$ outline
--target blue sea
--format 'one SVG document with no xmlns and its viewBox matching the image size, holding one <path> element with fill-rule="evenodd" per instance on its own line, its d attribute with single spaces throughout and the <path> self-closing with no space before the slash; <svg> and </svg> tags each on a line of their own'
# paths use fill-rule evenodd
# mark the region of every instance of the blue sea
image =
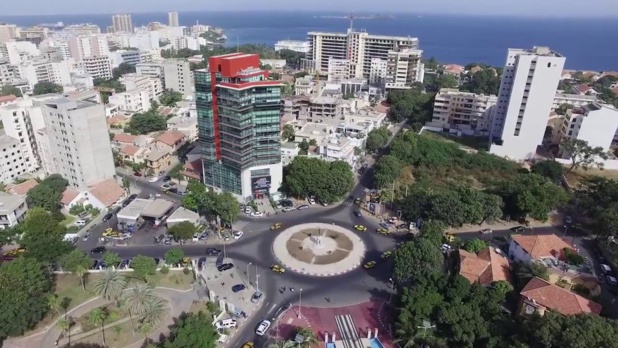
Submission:
<svg viewBox="0 0 618 348">
<path fill-rule="evenodd" d="M 375 34 L 419 37 L 420 46 L 426 57 L 434 56 L 439 62 L 465 64 L 477 61 L 497 66 L 504 65 L 507 48 L 526 48 L 534 46 L 548 46 L 566 56 L 566 67 L 570 69 L 591 70 L 618 70 L 618 19 L 555 19 L 539 18 L 452 16 L 404 14 L 394 14 L 395 19 L 355 20 L 354 27 Z M 315 18 L 324 15 L 345 15 L 341 13 L 325 12 L 180 12 L 179 18 L 182 25 L 192 25 L 198 23 L 222 27 L 229 39 L 228 44 L 261 43 L 272 45 L 277 41 L 287 39 L 304 40 L 308 31 L 324 31 L 343 32 L 350 26 L 347 19 L 333 19 Z M 88 15 L 21 16 L 0 16 L 0 21 L 26 26 L 62 21 L 65 25 L 83 23 L 94 23 L 104 29 L 111 24 L 111 15 L 92 14 Z M 154 21 L 167 22 L 167 13 L 140 13 L 131 15 L 135 27 Z"/>
</svg>

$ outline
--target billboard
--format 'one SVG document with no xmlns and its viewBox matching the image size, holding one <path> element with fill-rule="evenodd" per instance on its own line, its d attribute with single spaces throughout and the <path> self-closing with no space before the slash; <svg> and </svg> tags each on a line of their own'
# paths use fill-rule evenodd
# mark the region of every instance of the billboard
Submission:
<svg viewBox="0 0 618 348">
<path fill-rule="evenodd" d="M 271 177 L 269 176 L 263 176 L 265 177 L 261 177 L 253 178 L 251 179 L 252 183 L 252 188 L 254 191 L 258 190 L 266 190 L 270 188 L 271 186 Z"/>
</svg>

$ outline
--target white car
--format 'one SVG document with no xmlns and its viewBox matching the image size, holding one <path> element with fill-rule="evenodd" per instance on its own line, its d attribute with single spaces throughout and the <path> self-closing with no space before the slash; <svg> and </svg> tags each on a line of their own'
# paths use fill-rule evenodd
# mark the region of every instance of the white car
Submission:
<svg viewBox="0 0 618 348">
<path fill-rule="evenodd" d="M 236 231 L 238 232 L 234 232 L 234 239 L 237 240 L 241 238 L 244 234 L 244 232 L 242 231 Z"/>
<path fill-rule="evenodd" d="M 248 208 L 245 208 L 244 212 L 246 215 L 250 215 L 252 213 L 252 209 L 247 207 Z"/>
<path fill-rule="evenodd" d="M 287 207 L 283 208 L 283 210 L 284 212 L 288 212 L 296 210 L 296 208 L 294 207 Z"/>
<path fill-rule="evenodd" d="M 157 177 L 150 177 L 148 180 L 148 182 L 153 183 L 157 182 L 160 179 Z"/>
<path fill-rule="evenodd" d="M 237 327 L 237 323 L 236 320 L 232 319 L 225 319 L 223 320 L 217 321 L 215 325 L 217 329 L 226 329 L 235 328 Z"/>
<path fill-rule="evenodd" d="M 263 320 L 259 325 L 256 330 L 256 334 L 259 336 L 263 336 L 271 325 L 271 322 L 267 320 Z"/>
<path fill-rule="evenodd" d="M 309 198 L 308 202 L 312 205 L 316 203 L 314 198 Z"/>
<path fill-rule="evenodd" d="M 263 213 L 258 211 L 259 212 L 255 212 L 251 213 L 251 216 L 256 217 L 262 217 L 264 214 Z"/>
</svg>

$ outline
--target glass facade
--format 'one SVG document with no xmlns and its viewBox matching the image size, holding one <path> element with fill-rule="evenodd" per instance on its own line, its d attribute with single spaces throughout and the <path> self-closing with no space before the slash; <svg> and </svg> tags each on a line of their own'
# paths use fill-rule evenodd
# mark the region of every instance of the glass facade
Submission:
<svg viewBox="0 0 618 348">
<path fill-rule="evenodd" d="M 264 76 L 236 77 L 231 79 L 205 70 L 195 71 L 196 102 L 199 132 L 199 141 L 201 146 L 204 171 L 204 184 L 240 195 L 242 194 L 241 172 L 251 167 L 279 163 L 281 159 L 280 146 L 280 130 L 281 86 L 262 85 L 250 83 L 264 80 Z M 213 76 L 220 83 L 235 83 L 234 88 L 217 84 L 213 94 L 212 81 Z M 219 159 L 217 155 L 217 140 L 219 140 Z M 217 119 L 219 135 L 217 135 Z M 249 84 L 246 88 L 243 84 Z"/>
</svg>

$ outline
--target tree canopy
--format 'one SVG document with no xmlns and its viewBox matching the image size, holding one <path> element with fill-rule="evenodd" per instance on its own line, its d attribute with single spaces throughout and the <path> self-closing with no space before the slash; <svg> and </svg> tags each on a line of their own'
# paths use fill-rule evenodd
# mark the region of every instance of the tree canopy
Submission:
<svg viewBox="0 0 618 348">
<path fill-rule="evenodd" d="M 146 134 L 157 131 L 162 131 L 167 129 L 167 121 L 165 117 L 157 112 L 152 110 L 142 113 L 137 113 L 132 116 L 127 127 L 126 131 L 134 135 Z"/>
<path fill-rule="evenodd" d="M 169 265 L 175 265 L 180 264 L 184 257 L 184 252 L 182 249 L 178 248 L 172 248 L 166 252 L 164 256 L 165 262 Z"/>
<path fill-rule="evenodd" d="M 487 67 L 474 73 L 468 72 L 466 76 L 468 80 L 460 86 L 460 90 L 477 94 L 492 95 L 497 95 L 498 93 L 501 81 L 501 77 L 497 69 Z"/>
<path fill-rule="evenodd" d="M 443 88 L 457 88 L 458 84 L 457 77 L 451 74 L 426 74 L 423 83 L 427 92 L 435 93 L 439 92 Z"/>
<path fill-rule="evenodd" d="M 412 124 L 421 124 L 421 126 L 432 119 L 433 111 L 433 99 L 434 95 L 430 93 L 424 93 L 422 86 L 414 86 L 413 88 L 406 90 L 393 90 L 388 93 L 387 101 L 391 106 L 389 113 L 389 117 L 396 122 L 400 122 L 405 120 Z"/>
<path fill-rule="evenodd" d="M 593 166 L 596 166 L 602 170 L 604 165 L 604 160 L 607 160 L 609 156 L 602 147 L 591 147 L 587 141 L 579 139 L 568 139 L 560 144 L 561 150 L 568 154 L 571 160 L 571 164 L 565 173 L 568 173 L 577 168 L 581 168 L 587 171 L 589 169 Z"/>
<path fill-rule="evenodd" d="M 166 106 L 175 107 L 177 103 L 178 102 L 182 101 L 183 97 L 182 93 L 175 91 L 169 90 L 165 90 L 159 98 L 161 105 Z"/>
<path fill-rule="evenodd" d="M 415 280 L 421 277 L 440 271 L 443 261 L 443 257 L 438 247 L 431 240 L 423 238 L 419 238 L 412 241 L 404 243 L 395 250 L 394 261 L 394 277 L 398 282 L 402 283 Z"/>
<path fill-rule="evenodd" d="M 55 93 L 55 94 L 64 92 L 63 91 L 63 87 L 59 85 L 52 82 L 42 81 L 35 84 L 33 90 L 33 94 L 36 95 Z"/>
<path fill-rule="evenodd" d="M 46 267 L 35 259 L 20 257 L 10 262 L 6 262 L 0 265 L 0 343 L 9 336 L 18 336 L 30 329 L 44 317 L 48 310 L 47 298 L 52 289 L 52 281 L 51 276 Z"/>
<path fill-rule="evenodd" d="M 58 174 L 52 174 L 43 180 L 35 187 L 28 191 L 27 195 L 27 199 L 29 207 L 40 207 L 48 211 L 59 221 L 60 221 L 64 218 L 60 211 L 61 209 L 61 198 L 63 193 L 68 185 L 68 181 Z"/>
<path fill-rule="evenodd" d="M 168 229 L 169 233 L 177 240 L 190 240 L 197 231 L 196 226 L 192 222 L 188 221 L 184 221 L 173 225 L 173 226 Z"/>
<path fill-rule="evenodd" d="M 31 208 L 26 214 L 26 217 L 19 228 L 23 235 L 20 241 L 20 245 L 26 249 L 25 256 L 34 258 L 43 263 L 52 263 L 58 261 L 61 256 L 70 252 L 74 247 L 69 243 L 63 240 L 66 230 L 65 226 L 60 225 L 56 219 L 48 212 L 40 208 Z"/>
<path fill-rule="evenodd" d="M 545 161 L 541 161 L 534 163 L 531 167 L 531 172 L 540 175 L 549 179 L 552 183 L 560 184 L 564 174 L 564 169 L 561 163 L 551 160 L 547 160 Z"/>
<path fill-rule="evenodd" d="M 114 79 L 118 79 L 124 75 L 127 74 L 136 72 L 136 68 L 135 65 L 130 64 L 123 62 L 116 68 L 112 69 L 112 74 Z"/>
<path fill-rule="evenodd" d="M 0 96 L 14 95 L 17 97 L 22 97 L 22 93 L 20 89 L 12 85 L 5 85 L 1 87 L 0 88 Z"/>
<path fill-rule="evenodd" d="M 365 148 L 370 152 L 375 152 L 386 145 L 392 133 L 385 127 L 379 127 L 381 128 L 376 128 L 372 130 L 368 133 Z"/>
<path fill-rule="evenodd" d="M 222 222 L 230 224 L 235 222 L 240 211 L 240 205 L 234 196 L 229 192 L 218 193 L 207 189 L 205 185 L 196 180 L 191 180 L 187 187 L 188 194 L 183 199 L 183 206 L 193 211 L 197 212 L 202 216 L 219 217 Z"/>
<path fill-rule="evenodd" d="M 131 262 L 131 267 L 136 275 L 144 280 L 148 276 L 156 274 L 157 265 L 152 257 L 143 256 L 138 254 Z"/>
<path fill-rule="evenodd" d="M 353 173 L 348 163 L 341 161 L 337 161 L 327 162 L 320 159 L 298 156 L 285 168 L 283 185 L 282 189 L 292 196 L 305 198 L 313 196 L 320 201 L 328 204 L 333 203 L 344 197 L 352 188 L 354 183 Z"/>
<path fill-rule="evenodd" d="M 289 124 L 285 124 L 283 128 L 281 136 L 282 140 L 288 140 L 286 141 L 293 140 L 295 134 L 295 130 L 293 125 Z"/>
<path fill-rule="evenodd" d="M 596 234 L 602 236 L 614 236 L 618 235 L 618 181 L 613 180 L 596 176 L 586 177 L 581 181 L 581 188 L 574 193 L 576 204 L 580 213 L 586 218 L 590 229 Z"/>
<path fill-rule="evenodd" d="M 528 216 L 541 221 L 547 221 L 549 212 L 568 201 L 568 196 L 567 192 L 546 178 L 531 172 L 530 174 L 518 174 L 512 180 L 504 181 L 497 191 L 502 198 L 505 204 L 505 212 L 512 217 L 524 217 Z"/>
<path fill-rule="evenodd" d="M 161 344 L 162 348 L 181 348 L 190 347 L 215 348 L 219 334 L 212 323 L 212 319 L 202 311 L 196 314 L 192 313 L 188 314 L 183 314 L 172 328 L 169 337 Z"/>
</svg>

